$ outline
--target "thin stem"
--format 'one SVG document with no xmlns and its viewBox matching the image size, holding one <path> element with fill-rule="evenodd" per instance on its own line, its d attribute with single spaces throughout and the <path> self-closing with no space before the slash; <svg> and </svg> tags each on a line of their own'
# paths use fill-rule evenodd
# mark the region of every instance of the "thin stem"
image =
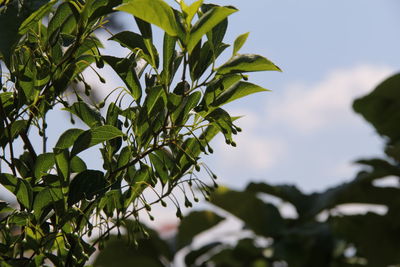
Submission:
<svg viewBox="0 0 400 267">
<path fill-rule="evenodd" d="M 0 111 L 3 115 L 5 125 L 7 130 L 8 136 L 10 154 L 12 166 L 10 166 L 13 174 L 15 176 L 17 175 L 16 172 L 14 160 L 14 155 L 13 142 L 13 138 L 11 135 L 11 127 L 9 123 L 8 124 L 8 119 L 3 107 L 2 101 L 0 101 Z"/>
<path fill-rule="evenodd" d="M 43 132 L 42 141 L 43 149 L 43 153 L 46 153 L 47 144 L 46 129 L 46 117 L 45 119 L 46 114 L 43 114 L 42 123 L 42 134 Z"/>
</svg>

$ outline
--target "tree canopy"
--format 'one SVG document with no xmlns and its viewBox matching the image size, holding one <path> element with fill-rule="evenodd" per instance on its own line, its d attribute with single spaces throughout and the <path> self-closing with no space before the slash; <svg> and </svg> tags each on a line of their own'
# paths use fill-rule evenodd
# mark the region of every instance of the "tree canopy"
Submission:
<svg viewBox="0 0 400 267">
<path fill-rule="evenodd" d="M 262 71 L 281 71 L 271 60 L 259 55 L 238 53 L 248 35 L 240 35 L 233 44 L 233 51 L 228 61 L 216 67 L 216 60 L 230 46 L 222 42 L 228 26 L 228 16 L 238 11 L 235 7 L 206 4 L 199 0 L 187 6 L 183 0 L 173 7 L 161 0 L 101 0 L 50 0 L 11 0 L 1 2 L 0 17 L 0 37 L 1 85 L 3 91 L 0 95 L 0 183 L 16 198 L 16 204 L 0 201 L 0 260 L 4 266 L 40 266 L 51 263 L 57 266 L 84 266 L 97 247 L 102 248 L 111 231 L 129 227 L 129 241 L 134 245 L 139 236 L 149 234 L 140 221 L 140 211 L 146 211 L 151 219 L 151 204 L 176 205 L 176 216 L 182 217 L 180 203 L 174 199 L 175 189 L 184 192 L 186 207 L 199 199 L 192 195 L 192 188 L 199 189 L 207 198 L 213 188 L 208 184 L 217 177 L 202 161 L 201 157 L 213 152 L 209 142 L 220 132 L 228 145 L 237 146 L 232 137 L 242 130 L 234 124 L 236 119 L 223 109 L 223 105 L 253 93 L 267 91 L 261 86 L 248 82 L 247 72 Z M 107 17 L 114 12 L 125 12 L 131 14 L 140 31 L 123 31 L 111 35 L 107 42 L 116 42 L 130 51 L 124 58 L 103 54 L 101 41 L 96 36 L 96 32 L 107 29 Z M 123 82 L 119 88 L 110 88 L 108 96 L 100 103 L 89 100 L 96 92 L 83 72 L 89 69 L 102 83 L 107 82 L 97 73 L 105 64 L 109 65 Z M 70 114 L 72 125 L 77 118 L 82 124 L 78 127 L 71 125 L 54 144 L 49 144 L 47 125 L 54 122 L 46 119 L 50 111 L 62 108 Z M 90 149 L 98 153 L 102 160 L 95 169 L 89 169 L 81 153 Z M 157 48 L 153 41 L 153 26 L 161 28 L 164 34 L 162 47 Z M 155 201 L 146 201 L 145 190 L 157 196 Z M 203 170 L 211 178 L 207 181 L 196 172 Z"/>
</svg>

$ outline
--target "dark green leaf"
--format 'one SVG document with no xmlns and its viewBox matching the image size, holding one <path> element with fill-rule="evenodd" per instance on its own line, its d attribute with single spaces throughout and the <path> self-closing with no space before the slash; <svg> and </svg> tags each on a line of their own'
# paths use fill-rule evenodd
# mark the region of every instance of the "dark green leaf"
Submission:
<svg viewBox="0 0 400 267">
<path fill-rule="evenodd" d="M 44 5 L 34 12 L 25 20 L 24 21 L 19 28 L 19 34 L 23 35 L 24 34 L 28 32 L 34 25 L 36 23 L 44 17 L 51 9 L 57 2 L 58 1 L 53 0 Z"/>
<path fill-rule="evenodd" d="M 134 51 L 137 49 L 141 49 L 144 53 L 149 55 L 150 54 L 145 44 L 144 39 L 142 36 L 136 33 L 128 31 L 122 31 L 112 36 L 109 40 L 113 40 L 118 42 L 125 47 L 126 47 Z"/>
<path fill-rule="evenodd" d="M 101 171 L 93 170 L 85 170 L 77 175 L 71 182 L 69 191 L 68 196 L 68 203 L 70 206 L 82 200 L 86 199 L 91 200 L 94 196 L 105 192 L 107 184 L 106 179 L 105 181 L 104 175 Z"/>
<path fill-rule="evenodd" d="M 150 159 L 154 168 L 155 168 L 156 172 L 161 179 L 164 185 L 165 184 L 169 181 L 170 177 L 168 173 L 168 171 L 165 165 L 162 160 L 163 159 L 160 159 L 158 155 L 154 153 L 153 153 L 149 155 L 149 157 Z"/>
<path fill-rule="evenodd" d="M 93 146 L 103 142 L 111 140 L 117 137 L 122 137 L 123 133 L 115 127 L 110 125 L 106 125 L 94 128 L 89 130 L 85 131 L 79 135 L 75 142 L 70 155 L 75 155 Z"/>
<path fill-rule="evenodd" d="M 65 149 L 70 147 L 74 144 L 76 140 L 79 136 L 81 134 L 85 131 L 84 130 L 73 128 L 71 129 L 69 129 L 62 134 L 58 140 L 55 147 L 57 149 Z"/>
<path fill-rule="evenodd" d="M 45 154 L 40 154 L 37 158 L 35 163 L 34 172 L 36 178 L 39 179 L 44 175 L 46 175 L 49 169 L 54 166 L 55 162 L 54 154 L 52 153 L 43 153 Z"/>
<path fill-rule="evenodd" d="M 55 38 L 60 33 L 61 29 L 62 26 L 65 22 L 72 14 L 72 12 L 68 4 L 69 3 L 61 3 L 58 7 L 55 13 L 50 20 L 48 24 L 47 32 L 48 40 L 51 40 Z"/>
<path fill-rule="evenodd" d="M 163 87 L 161 86 L 157 86 L 152 88 L 151 87 L 150 91 L 146 97 L 145 103 L 144 105 L 147 109 L 148 114 L 152 114 L 151 113 L 156 107 L 159 108 L 166 106 L 167 102 L 167 98 Z M 161 101 L 161 105 L 160 103 L 159 101 Z"/>
<path fill-rule="evenodd" d="M 141 85 L 135 70 L 136 62 L 132 61 L 128 59 L 123 59 L 110 56 L 103 56 L 102 58 L 110 65 L 121 78 L 124 81 L 135 100 L 139 100 L 141 96 L 142 92 Z"/>
<path fill-rule="evenodd" d="M 46 207 L 52 206 L 54 207 L 59 206 L 63 207 L 63 204 L 61 200 L 63 199 L 63 195 L 62 191 L 60 187 L 54 187 L 52 188 L 45 188 L 40 191 L 36 196 L 34 201 L 33 208 L 34 214 L 36 219 L 39 220 L 44 212 Z"/>
<path fill-rule="evenodd" d="M 15 195 L 20 204 L 22 204 L 25 208 L 29 210 L 31 208 L 33 196 L 32 190 L 31 186 L 26 180 L 18 178 L 10 174 L 4 173 L 0 173 L 0 184 L 3 186 Z"/>
<path fill-rule="evenodd" d="M 68 108 L 64 108 L 67 110 L 78 117 L 79 118 L 91 128 L 96 126 L 100 126 L 102 123 L 102 118 L 99 112 L 90 107 L 86 103 L 82 101 L 77 101 L 79 102 L 76 102 Z"/>
</svg>

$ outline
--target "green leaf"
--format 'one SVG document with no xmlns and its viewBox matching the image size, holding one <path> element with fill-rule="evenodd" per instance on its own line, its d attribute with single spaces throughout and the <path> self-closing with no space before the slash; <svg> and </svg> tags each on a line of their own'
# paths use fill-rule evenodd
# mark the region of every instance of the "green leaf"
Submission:
<svg viewBox="0 0 400 267">
<path fill-rule="evenodd" d="M 148 165 L 144 164 L 140 164 L 140 169 L 135 171 L 129 175 L 130 177 L 130 183 L 131 185 L 129 189 L 125 192 L 126 198 L 125 196 L 124 207 L 128 207 L 143 191 L 148 185 L 151 181 L 152 177 L 152 171 L 150 167 Z"/>
<path fill-rule="evenodd" d="M 62 134 L 58 140 L 55 147 L 57 149 L 65 149 L 70 147 L 74 144 L 76 140 L 84 131 L 85 130 L 74 128 L 70 129 L 69 129 Z"/>
<path fill-rule="evenodd" d="M 163 75 L 165 84 L 169 85 L 170 84 L 173 77 L 172 76 L 172 72 L 173 62 L 175 55 L 175 48 L 177 39 L 165 33 L 164 35 L 163 44 Z"/>
<path fill-rule="evenodd" d="M 72 149 L 71 154 L 73 156 L 93 146 L 103 142 L 111 140 L 117 137 L 122 137 L 124 134 L 120 130 L 113 126 L 109 125 L 106 125 L 98 127 L 82 132 L 76 140 Z"/>
<path fill-rule="evenodd" d="M 46 175 L 49 169 L 54 166 L 55 162 L 54 154 L 52 153 L 43 153 L 45 154 L 40 154 L 37 158 L 35 163 L 34 172 L 36 178 L 39 179 L 44 175 Z"/>
<path fill-rule="evenodd" d="M 217 74 L 240 73 L 244 72 L 267 71 L 281 71 L 279 67 L 278 67 L 273 63 L 269 60 L 259 55 L 249 54 L 243 54 L 241 55 L 237 55 L 233 57 L 227 62 L 221 66 L 217 70 Z"/>
<path fill-rule="evenodd" d="M 154 153 L 153 153 L 149 155 L 149 157 L 150 159 L 156 172 L 161 179 L 162 183 L 165 184 L 169 181 L 170 177 L 168 173 L 168 171 L 165 165 L 162 160 L 163 159 L 160 159 L 158 155 Z"/>
<path fill-rule="evenodd" d="M 150 115 L 152 111 L 153 111 L 155 107 L 160 108 L 166 106 L 167 100 L 167 98 L 163 87 L 161 86 L 156 86 L 152 88 L 151 88 L 146 98 L 144 106 L 148 109 L 147 110 L 148 114 Z M 159 100 L 163 102 L 160 104 Z"/>
<path fill-rule="evenodd" d="M 69 157 L 69 153 L 68 149 L 59 149 L 55 148 L 54 150 L 55 160 L 57 168 L 57 172 L 60 177 L 62 177 L 65 182 L 69 180 L 69 162 L 70 164 Z"/>
<path fill-rule="evenodd" d="M 86 170 L 87 168 L 86 164 L 80 157 L 76 156 L 75 156 L 71 159 L 70 164 L 70 166 L 71 172 L 76 173 L 82 172 Z"/>
<path fill-rule="evenodd" d="M 59 200 L 63 200 L 63 195 L 62 191 L 60 187 L 53 187 L 51 188 L 45 188 L 43 189 L 36 195 L 33 206 L 34 215 L 37 220 L 42 216 L 44 212 L 46 207 L 51 206 L 58 207 L 59 210 L 63 205 L 62 201 Z"/>
<path fill-rule="evenodd" d="M 17 197 L 17 199 L 22 206 L 29 210 L 32 204 L 33 195 L 31 186 L 26 180 L 18 178 L 10 174 L 4 173 L 0 173 L 0 184 L 10 191 L 12 193 Z"/>
<path fill-rule="evenodd" d="M 398 127 L 398 123 L 400 120 L 400 111 L 399 107 L 400 103 L 400 74 L 397 74 L 387 79 L 380 84 L 369 94 L 354 101 L 353 108 L 356 112 L 360 114 L 369 122 L 373 125 L 379 134 L 390 138 L 391 143 L 394 143 L 400 140 L 400 127 Z"/>
<path fill-rule="evenodd" d="M 24 34 L 28 32 L 34 25 L 36 23 L 44 17 L 51 9 L 57 2 L 56 0 L 53 0 L 44 5 L 34 12 L 25 20 L 24 21 L 19 28 L 19 34 L 23 35 Z"/>
<path fill-rule="evenodd" d="M 78 117 L 79 118 L 90 127 L 100 126 L 102 123 L 102 117 L 98 111 L 90 107 L 86 103 L 82 101 L 77 101 L 79 102 L 76 102 L 68 108 L 64 109 L 67 110 Z"/>
<path fill-rule="evenodd" d="M 200 7 L 203 3 L 203 0 L 198 0 L 189 5 L 190 6 L 184 5 L 184 1 L 181 1 L 181 8 L 185 15 L 185 21 L 188 27 L 189 26 L 190 26 L 193 19 L 195 15 L 198 11 Z"/>
<path fill-rule="evenodd" d="M 237 11 L 237 9 L 230 8 L 226 7 L 214 7 L 201 16 L 200 18 L 193 27 L 190 32 L 190 34 L 187 38 L 186 43 L 187 41 L 187 50 L 191 53 L 194 48 L 204 35 L 211 30 L 218 24 L 225 19 L 231 14 Z"/>
<path fill-rule="evenodd" d="M 134 17 L 137 25 L 139 29 L 139 30 L 142 35 L 144 39 L 148 39 L 152 40 L 153 39 L 152 34 L 152 29 L 151 24 L 137 17 Z"/>
<path fill-rule="evenodd" d="M 51 40 L 56 39 L 57 35 L 60 33 L 62 25 L 63 25 L 72 14 L 72 12 L 70 8 L 68 3 L 61 3 L 58 7 L 54 15 L 50 20 L 48 24 L 47 33 L 48 40 Z"/>
<path fill-rule="evenodd" d="M 184 217 L 179 226 L 177 238 L 178 242 L 178 250 L 183 247 L 191 243 L 195 236 L 215 226 L 224 219 L 224 218 L 210 211 L 195 211 Z"/>
<path fill-rule="evenodd" d="M 172 8 L 168 4 L 161 0 L 150 0 L 152 1 L 144 0 L 130 0 L 129 2 L 122 5 L 115 9 L 122 11 L 127 12 L 147 22 L 155 25 L 161 28 L 171 36 L 178 36 L 177 26 L 175 21 L 175 17 Z"/>
<path fill-rule="evenodd" d="M 234 42 L 233 52 L 232 56 L 235 56 L 237 53 L 239 51 L 246 41 L 249 35 L 249 32 L 246 33 L 241 35 L 236 38 Z"/>
<path fill-rule="evenodd" d="M 110 56 L 101 56 L 115 71 L 121 78 L 127 86 L 135 100 L 139 100 L 141 96 L 142 92 L 141 85 L 139 79 L 135 70 L 136 62 L 132 61 L 133 60 L 119 58 Z"/>
<path fill-rule="evenodd" d="M 254 93 L 265 91 L 270 91 L 257 85 L 247 82 L 239 81 L 220 94 L 215 101 L 210 104 L 213 106 L 218 107 L 235 100 Z"/>
<path fill-rule="evenodd" d="M 11 137 L 12 139 L 16 138 L 19 134 L 27 128 L 27 121 L 25 120 L 17 120 L 19 121 L 15 121 L 11 126 Z"/>
<path fill-rule="evenodd" d="M 128 48 L 134 51 L 138 49 L 141 49 L 144 53 L 149 55 L 150 54 L 145 44 L 144 39 L 142 36 L 136 33 L 128 31 L 122 31 L 112 36 L 109 40 L 117 41 L 119 43 L 123 46 Z"/>
<path fill-rule="evenodd" d="M 9 5 L 0 15 L 0 23 L 1 27 L 0 32 L 1 37 L 0 40 L 0 59 L 3 59 L 6 65 L 10 68 L 10 59 L 13 52 L 13 48 L 18 41 L 21 36 L 19 36 L 18 31 L 19 26 L 22 22 L 20 17 L 18 17 L 18 4 L 19 3 L 15 2 Z"/>
<path fill-rule="evenodd" d="M 104 175 L 101 171 L 93 170 L 85 170 L 77 175 L 71 182 L 69 191 L 68 196 L 68 203 L 70 206 L 82 200 L 86 199 L 91 200 L 94 196 L 99 194 L 104 193 L 107 185 Z"/>
</svg>

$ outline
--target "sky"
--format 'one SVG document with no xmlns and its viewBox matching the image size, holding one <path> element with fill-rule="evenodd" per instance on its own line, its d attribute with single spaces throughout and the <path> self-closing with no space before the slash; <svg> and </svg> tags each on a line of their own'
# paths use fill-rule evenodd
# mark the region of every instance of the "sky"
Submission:
<svg viewBox="0 0 400 267">
<path fill-rule="evenodd" d="M 369 92 L 386 77 L 398 71 L 400 38 L 397 32 L 400 25 L 400 19 L 397 15 L 400 5 L 397 0 L 347 0 L 327 1 L 307 0 L 303 1 L 285 0 L 276 1 L 266 0 L 216 0 L 211 3 L 236 6 L 240 11 L 230 16 L 225 42 L 232 43 L 238 35 L 250 32 L 250 36 L 240 52 L 260 54 L 270 59 L 281 68 L 283 72 L 272 72 L 250 73 L 250 81 L 273 91 L 252 95 L 224 106 L 233 116 L 244 115 L 237 123 L 243 130 L 236 138 L 237 148 L 227 147 L 221 135 L 212 142 L 215 153 L 202 159 L 219 177 L 219 183 L 241 190 L 251 181 L 267 182 L 275 184 L 288 183 L 296 185 L 306 192 L 323 189 L 351 179 L 360 168 L 352 163 L 359 158 L 381 156 L 383 141 L 361 117 L 352 112 L 351 105 L 353 100 Z M 92 80 L 106 95 L 110 89 L 119 86 L 121 82 L 110 75 L 113 71 L 106 67 L 100 71 L 109 83 L 103 86 L 95 76 Z M 113 41 L 105 41 L 106 53 L 124 56 L 128 53 Z M 126 14 L 118 18 L 124 30 L 137 30 L 131 16 Z M 153 26 L 156 47 L 160 50 L 162 46 L 162 32 Z M 229 58 L 231 51 L 227 50 L 225 60 Z M 169 0 L 170 4 L 177 8 L 176 2 Z"/>
<path fill-rule="evenodd" d="M 291 183 L 308 192 L 322 190 L 353 178 L 360 167 L 351 163 L 358 159 L 381 156 L 383 141 L 365 121 L 351 110 L 351 104 L 354 99 L 369 92 L 386 77 L 399 71 L 400 53 L 399 16 L 400 2 L 396 0 L 306 0 L 302 1 L 292 0 L 216 0 L 212 3 L 236 6 L 240 11 L 230 16 L 226 43 L 232 43 L 239 34 L 250 32 L 249 38 L 240 52 L 260 54 L 270 59 L 282 69 L 282 73 L 274 72 L 252 73 L 249 80 L 273 91 L 253 95 L 227 105 L 227 109 L 234 115 L 245 115 L 237 123 L 243 130 L 236 138 L 237 147 L 233 148 L 226 145 L 222 137 L 217 137 L 212 143 L 215 153 L 202 159 L 219 176 L 219 183 L 241 190 L 251 181 L 265 182 L 274 184 Z M 60 113 L 49 114 L 51 133 L 49 143 L 54 143 L 65 128 L 69 126 L 67 117 L 61 122 Z M 103 96 L 111 89 L 122 84 L 111 76 L 112 71 L 107 67 L 99 71 L 109 82 L 101 88 Z M 122 56 L 127 52 L 107 41 L 108 52 Z M 133 20 L 127 15 L 121 17 L 120 21 L 126 23 L 125 28 L 130 29 Z M 96 160 L 89 152 L 85 155 L 90 158 L 89 167 L 96 168 Z M 156 32 L 156 46 L 160 49 L 161 37 Z M 166 209 L 158 213 L 170 213 Z M 91 80 L 100 85 L 95 77 Z"/>
<path fill-rule="evenodd" d="M 230 29 L 227 40 L 233 40 L 239 34 L 250 31 L 250 35 L 241 53 L 258 53 L 270 59 L 283 69 L 282 73 L 265 72 L 251 75 L 249 79 L 273 91 L 252 96 L 229 106 L 229 110 L 238 115 L 246 115 L 240 122 L 244 131 L 236 138 L 238 147 L 233 149 L 225 146 L 221 140 L 216 145 L 216 152 L 208 162 L 220 177 L 222 182 L 236 188 L 242 188 L 250 181 L 261 181 L 271 183 L 292 183 L 306 191 L 321 190 L 353 178 L 359 167 L 351 163 L 362 157 L 374 157 L 382 154 L 382 140 L 366 122 L 351 110 L 351 104 L 354 99 L 369 92 L 386 77 L 398 71 L 400 36 L 396 33 L 400 25 L 400 19 L 397 14 L 400 7 L 399 1 L 352 0 L 322 1 L 307 0 L 303 1 L 284 0 L 280 1 L 236 1 L 232 0 L 228 2 L 241 10 L 230 17 Z"/>
</svg>

